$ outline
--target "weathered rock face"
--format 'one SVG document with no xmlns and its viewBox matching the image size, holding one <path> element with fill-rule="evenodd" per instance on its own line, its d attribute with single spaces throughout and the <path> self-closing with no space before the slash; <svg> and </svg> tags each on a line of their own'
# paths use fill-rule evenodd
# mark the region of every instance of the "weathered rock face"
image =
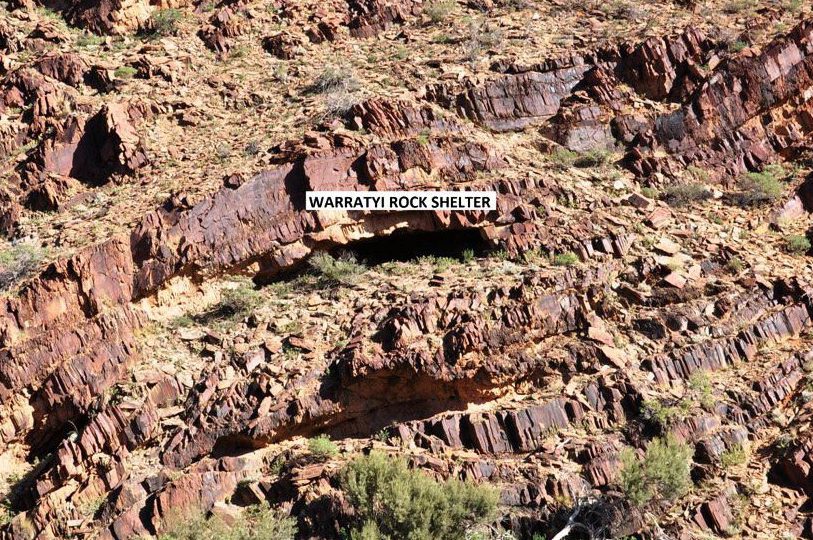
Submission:
<svg viewBox="0 0 813 540">
<path fill-rule="evenodd" d="M 104 183 L 114 174 L 129 174 L 146 165 L 148 161 L 141 138 L 135 128 L 149 112 L 145 107 L 134 104 L 115 104 L 111 103 L 87 120 L 69 116 L 63 125 L 58 125 L 53 137 L 44 140 L 29 157 L 22 170 L 26 178 L 24 186 L 28 191 L 26 202 L 29 207 L 38 210 L 56 210 L 65 202 L 64 196 L 70 181 L 54 180 L 51 175 L 73 179 L 87 184 L 96 185 Z"/>
<path fill-rule="evenodd" d="M 38 71 L 42 74 L 74 87 L 81 83 L 88 68 L 81 56 L 75 53 L 66 53 L 47 56 L 38 60 L 34 67 Z"/>
<path fill-rule="evenodd" d="M 307 26 L 303 29 L 311 43 L 319 43 L 336 40 L 342 33 L 347 32 L 354 38 L 371 38 L 393 26 L 403 24 L 420 16 L 425 3 L 420 0 L 395 1 L 391 0 L 335 0 L 330 2 L 323 2 L 313 5 Z M 301 3 L 284 0 L 282 4 L 282 16 L 292 17 L 303 9 Z"/>
<path fill-rule="evenodd" d="M 639 134 L 675 156 L 682 164 L 701 163 L 733 174 L 758 167 L 779 153 L 786 153 L 805 140 L 813 127 L 811 112 L 813 105 L 808 92 L 813 74 L 812 23 L 804 20 L 786 36 L 774 41 L 759 54 L 740 56 L 717 68 L 711 76 L 680 109 L 657 118 L 646 133 Z M 634 171 L 646 174 L 659 169 L 657 162 L 633 152 L 631 164 Z"/>
<path fill-rule="evenodd" d="M 226 498 L 248 505 L 269 500 L 300 516 L 300 536 L 337 537 L 353 510 L 335 487 L 345 455 L 303 460 L 296 438 L 323 433 L 393 452 L 409 450 L 412 464 L 442 477 L 453 476 L 497 484 L 510 515 L 503 525 L 526 536 L 551 533 L 562 521 L 553 508 L 585 497 L 624 522 L 611 533 L 618 538 L 647 528 L 643 512 L 615 502 L 624 446 L 644 450 L 654 431 L 690 445 L 696 478 L 719 480 L 726 462 L 774 426 L 809 425 L 804 406 L 813 311 L 809 275 L 766 267 L 737 271 L 729 229 L 710 239 L 694 227 L 703 220 L 629 190 L 629 174 L 604 184 L 603 171 L 575 171 L 567 186 L 561 170 L 513 169 L 512 159 L 537 159 L 506 155 L 503 131 L 539 130 L 542 136 L 583 153 L 620 144 L 628 150 L 627 163 L 637 174 L 678 173 L 690 162 L 733 173 L 791 153 L 808 142 L 811 22 L 804 22 L 762 51 L 724 62 L 709 73 L 701 66 L 720 51 L 697 30 L 529 66 L 497 65 L 491 81 L 434 84 L 416 100 L 371 99 L 353 106 L 345 117 L 273 149 L 268 169 L 254 176 L 229 172 L 222 189 L 196 199 L 176 193 L 126 233 L 52 263 L 0 303 L 0 451 L 19 447 L 44 460 L 22 486 L 17 515 L 0 537 L 67 537 L 83 526 L 104 538 L 121 539 L 162 532 L 175 510 L 218 510 Z M 361 296 L 330 346 L 248 312 L 225 339 L 218 331 L 175 329 L 200 363 L 194 379 L 176 366 L 142 369 L 154 351 L 139 349 L 140 334 L 159 307 L 157 297 L 184 280 L 201 285 L 230 273 L 250 274 L 258 284 L 284 277 L 317 252 L 359 247 L 366 239 L 407 245 L 412 234 L 464 232 L 514 257 L 458 281 L 439 269 L 426 279 L 347 294 Z M 91 71 L 80 57 L 61 53 L 7 75 L 0 95 L 2 107 L 32 107 L 32 122 L 24 131 L 45 136 L 0 196 L 0 229 L 14 231 L 23 208 L 57 210 L 71 203 L 66 194 L 80 186 L 96 186 L 145 168 L 149 162 L 138 130 L 151 111 L 134 103 L 113 103 L 55 124 L 48 117 Z M 305 212 L 304 192 L 317 189 L 354 191 L 432 188 L 497 190 L 498 209 L 490 212 Z M 307 33 L 313 41 L 332 40 L 346 27 L 354 37 L 371 37 L 420 15 L 422 3 L 338 2 L 339 10 L 314 11 Z M 679 515 L 665 516 L 657 505 L 647 508 L 682 532 L 701 529 L 723 534 L 738 520 L 732 492 L 712 483 Z M 111 33 L 135 23 L 142 5 L 71 5 L 66 12 L 88 27 Z M 810 495 L 813 460 L 805 435 L 775 456 L 775 474 Z M 242 32 L 240 4 L 219 6 L 200 35 L 219 54 Z M 811 207 L 808 180 L 771 220 L 779 228 L 791 216 L 806 220 Z M 264 40 L 268 50 L 281 59 L 298 55 L 299 40 L 282 32 Z M 655 426 L 643 405 L 664 396 L 681 418 Z M 332 289 L 306 300 L 314 308 L 346 301 Z M 701 374 L 716 379 L 701 400 L 692 396 Z M 36 40 L 65 43 L 57 31 L 39 27 Z M 137 383 L 140 393 L 116 398 L 123 383 Z M 155 67 L 143 56 L 131 64 L 150 76 Z M 104 498 L 91 519 L 79 511 Z M 647 103 L 629 117 L 631 99 Z M 13 47 L 0 28 L 0 46 Z M 737 234 L 748 220 L 737 215 Z"/>
<path fill-rule="evenodd" d="M 241 26 L 237 15 L 231 6 L 219 8 L 212 16 L 209 25 L 200 30 L 199 34 L 201 38 L 208 47 L 218 53 L 223 54 L 228 52 L 231 47 L 229 39 L 240 35 L 241 31 Z"/>
<path fill-rule="evenodd" d="M 568 96 L 578 84 L 591 66 L 579 58 L 570 63 L 556 63 L 544 71 L 529 71 L 521 73 L 504 75 L 480 87 L 472 86 L 458 93 L 454 86 L 440 86 L 428 88 L 427 98 L 447 108 L 454 110 L 460 115 L 497 131 L 521 130 L 531 125 L 537 125 L 558 113 L 561 100 Z"/>
</svg>

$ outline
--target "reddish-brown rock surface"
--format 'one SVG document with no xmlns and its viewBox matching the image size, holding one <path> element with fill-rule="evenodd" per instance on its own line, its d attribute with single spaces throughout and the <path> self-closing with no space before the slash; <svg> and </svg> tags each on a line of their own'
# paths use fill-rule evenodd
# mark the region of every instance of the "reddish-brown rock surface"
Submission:
<svg viewBox="0 0 813 540">
<path fill-rule="evenodd" d="M 8 511 L 0 531 L 2 538 L 136 538 L 169 532 L 180 514 L 240 519 L 245 507 L 265 502 L 296 519 L 299 538 L 340 538 L 356 514 L 339 481 L 345 463 L 370 449 L 400 455 L 427 474 L 491 485 L 499 492 L 498 511 L 489 526 L 518 538 L 554 537 L 574 515 L 600 529 L 597 537 L 686 538 L 709 534 L 756 538 L 799 537 L 811 531 L 813 448 L 810 437 L 813 352 L 812 178 L 813 130 L 813 14 L 762 7 L 752 12 L 707 19 L 669 1 L 658 15 L 645 6 L 510 5 L 497 2 L 279 1 L 266 6 L 243 0 L 223 3 L 69 2 L 53 13 L 16 1 L 0 23 L 0 234 L 0 486 Z M 433 189 L 497 191 L 496 211 L 305 211 L 306 190 L 372 191 Z M 641 502 L 626 492 L 622 467 L 661 439 L 686 445 L 689 488 L 676 497 Z M 623 40 L 605 37 L 641 16 L 647 29 Z M 320 456 L 308 438 L 325 435 L 338 447 Z"/>
</svg>

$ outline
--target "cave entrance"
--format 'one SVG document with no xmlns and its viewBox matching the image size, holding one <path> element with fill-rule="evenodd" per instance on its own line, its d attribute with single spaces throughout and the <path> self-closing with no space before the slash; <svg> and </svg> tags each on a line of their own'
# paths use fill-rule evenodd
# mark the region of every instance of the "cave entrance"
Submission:
<svg viewBox="0 0 813 540">
<path fill-rule="evenodd" d="M 478 256 L 494 249 L 483 236 L 480 229 L 467 229 L 445 230 L 428 232 L 402 231 L 396 231 L 390 235 L 386 236 L 360 240 L 346 246 L 337 246 L 331 253 L 335 255 L 344 252 L 352 253 L 360 261 L 372 266 L 394 261 L 405 262 L 410 261 L 422 256 L 430 256 L 456 258 L 461 258 L 464 251 L 471 250 Z"/>
</svg>

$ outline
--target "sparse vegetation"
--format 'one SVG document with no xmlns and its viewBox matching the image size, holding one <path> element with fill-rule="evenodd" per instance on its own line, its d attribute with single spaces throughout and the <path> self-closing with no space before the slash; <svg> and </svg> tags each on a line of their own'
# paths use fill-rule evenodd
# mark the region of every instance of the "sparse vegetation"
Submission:
<svg viewBox="0 0 813 540">
<path fill-rule="evenodd" d="M 739 257 L 735 256 L 730 258 L 726 264 L 726 268 L 732 273 L 736 275 L 742 272 L 745 268 L 745 263 Z"/>
<path fill-rule="evenodd" d="M 553 258 L 553 264 L 557 266 L 571 266 L 577 264 L 579 261 L 579 257 L 574 253 L 569 251 L 562 253 L 556 254 Z"/>
<path fill-rule="evenodd" d="M 745 446 L 739 444 L 733 446 L 725 451 L 720 456 L 720 463 L 722 467 L 727 469 L 733 467 L 743 464 L 748 460 L 748 452 Z"/>
<path fill-rule="evenodd" d="M 104 43 L 104 38 L 88 33 L 82 33 L 77 37 L 75 42 L 77 46 L 82 48 L 89 47 L 93 47 L 98 46 Z"/>
<path fill-rule="evenodd" d="M 440 273 L 446 270 L 458 262 L 456 260 L 448 257 L 434 256 L 430 255 L 419 256 L 416 262 L 420 265 L 432 267 L 436 273 Z"/>
<path fill-rule="evenodd" d="M 137 69 L 130 66 L 121 66 L 114 71 L 114 77 L 121 79 L 129 79 L 133 77 L 137 74 Z"/>
<path fill-rule="evenodd" d="M 497 501 L 497 493 L 490 488 L 452 479 L 445 482 L 439 482 L 424 473 L 409 469 L 402 459 L 391 457 L 379 452 L 373 452 L 369 455 L 356 458 L 342 472 L 340 482 L 342 488 L 357 511 L 357 518 L 351 532 L 351 539 L 369 539 L 394 540 L 404 538 L 416 540 L 464 540 L 467 531 L 489 520 L 493 515 Z"/>
<path fill-rule="evenodd" d="M 318 75 L 311 86 L 311 91 L 324 94 L 342 90 L 347 91 L 352 91 L 358 89 L 358 83 L 351 69 L 345 66 L 333 65 L 329 65 Z"/>
<path fill-rule="evenodd" d="M 179 9 L 171 8 L 166 9 L 160 9 L 154 12 L 149 19 L 145 27 L 145 34 L 156 37 L 163 37 L 175 35 L 177 32 L 177 26 L 184 16 Z"/>
<path fill-rule="evenodd" d="M 39 267 L 43 260 L 45 255 L 43 250 L 35 245 L 27 243 L 17 243 L 0 251 L 0 292 L 8 290 L 18 282 L 29 277 Z"/>
<path fill-rule="evenodd" d="M 643 196 L 648 198 L 650 199 L 654 199 L 658 198 L 659 194 L 658 190 L 654 188 L 650 187 L 642 187 L 640 191 Z"/>
<path fill-rule="evenodd" d="M 313 455 L 320 458 L 325 458 L 333 456 L 337 454 L 339 450 L 336 444 L 330 440 L 330 438 L 326 435 L 320 435 L 315 437 L 308 439 L 308 450 Z"/>
<path fill-rule="evenodd" d="M 792 234 L 785 237 L 786 248 L 789 253 L 799 255 L 803 255 L 811 250 L 811 242 L 805 235 Z"/>
<path fill-rule="evenodd" d="M 705 170 L 693 165 L 689 165 L 686 169 L 687 173 L 692 177 L 695 182 L 705 183 L 709 181 L 710 177 L 709 173 Z"/>
<path fill-rule="evenodd" d="M 325 116 L 334 117 L 341 117 L 347 114 L 352 107 L 358 102 L 358 97 L 354 94 L 359 88 L 359 83 L 349 66 L 330 65 L 325 68 L 309 87 L 308 92 L 324 95 Z"/>
<path fill-rule="evenodd" d="M 234 317 L 244 317 L 259 308 L 263 301 L 263 294 L 258 290 L 249 282 L 245 282 L 234 288 L 224 289 L 221 293 L 221 299 L 217 311 L 221 314 Z"/>
<path fill-rule="evenodd" d="M 296 533 L 296 523 L 295 519 L 283 516 L 265 505 L 258 505 L 244 509 L 238 521 L 228 524 L 216 517 L 206 519 L 203 515 L 191 516 L 179 516 L 168 519 L 170 525 L 164 533 L 159 536 L 159 540 L 293 540 Z"/>
<path fill-rule="evenodd" d="M 550 158 L 554 165 L 561 169 L 566 169 L 570 167 L 586 168 L 604 166 L 609 162 L 612 155 L 610 152 L 604 149 L 594 149 L 583 153 L 577 152 L 564 148 L 557 148 L 550 154 Z"/>
<path fill-rule="evenodd" d="M 692 484 L 690 473 L 692 451 L 689 446 L 670 437 L 662 439 L 655 439 L 648 446 L 642 459 L 631 449 L 624 450 L 621 454 L 622 467 L 620 477 L 620 486 L 630 501 L 637 506 L 644 506 L 653 499 L 671 501 L 681 497 L 687 493 Z"/>
<path fill-rule="evenodd" d="M 710 410 L 714 404 L 713 391 L 708 373 L 704 370 L 698 370 L 691 374 L 687 383 L 687 386 L 690 393 L 690 398 L 696 400 L 703 407 Z"/>
<path fill-rule="evenodd" d="M 461 255 L 461 259 L 463 263 L 468 263 L 474 260 L 475 256 L 475 253 L 473 249 L 468 248 L 464 250 L 463 251 Z"/>
<path fill-rule="evenodd" d="M 456 6 L 455 2 L 452 0 L 434 0 L 423 7 L 423 12 L 429 19 L 432 24 L 438 24 L 447 20 L 454 11 Z"/>
<path fill-rule="evenodd" d="M 502 37 L 502 33 L 487 21 L 481 24 L 472 22 L 469 26 L 468 38 L 464 42 L 463 46 L 466 59 L 471 62 L 476 61 L 484 51 L 496 47 L 501 43 Z"/>
<path fill-rule="evenodd" d="M 745 11 L 749 11 L 755 8 L 757 4 L 757 0 L 732 0 L 723 6 L 724 13 L 732 14 L 736 14 L 741 13 Z"/>
<path fill-rule="evenodd" d="M 668 186 L 661 194 L 661 199 L 671 206 L 676 207 L 681 207 L 686 206 L 694 202 L 705 200 L 711 197 L 711 192 L 706 187 L 701 184 L 691 183 L 685 183 Z"/>
<path fill-rule="evenodd" d="M 643 419 L 652 422 L 664 432 L 684 417 L 684 412 L 681 408 L 671 405 L 667 405 L 657 400 L 644 400 L 641 411 L 641 415 Z"/>
<path fill-rule="evenodd" d="M 746 174 L 739 179 L 739 186 L 742 192 L 737 196 L 738 203 L 745 206 L 772 202 L 779 198 L 784 191 L 784 187 L 780 179 L 786 176 L 784 169 L 780 166 L 776 165 L 768 165 L 760 172 L 751 172 Z"/>
<path fill-rule="evenodd" d="M 355 283 L 357 279 L 366 269 L 363 265 L 357 262 L 355 256 L 349 253 L 345 253 L 336 258 L 327 253 L 318 253 L 309 260 L 310 267 L 323 279 L 331 283 L 348 285 Z"/>
</svg>

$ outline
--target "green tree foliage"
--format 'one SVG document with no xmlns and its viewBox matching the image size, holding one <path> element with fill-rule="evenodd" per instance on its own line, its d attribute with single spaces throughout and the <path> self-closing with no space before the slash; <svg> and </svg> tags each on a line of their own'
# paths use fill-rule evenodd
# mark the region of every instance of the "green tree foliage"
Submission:
<svg viewBox="0 0 813 540">
<path fill-rule="evenodd" d="M 341 476 L 341 486 L 358 512 L 358 520 L 351 533 L 352 540 L 462 540 L 467 530 L 490 519 L 496 507 L 497 493 L 489 488 L 455 480 L 439 482 L 421 472 L 409 469 L 404 461 L 378 452 L 374 452 L 369 455 L 357 458 L 347 465 Z"/>
</svg>

